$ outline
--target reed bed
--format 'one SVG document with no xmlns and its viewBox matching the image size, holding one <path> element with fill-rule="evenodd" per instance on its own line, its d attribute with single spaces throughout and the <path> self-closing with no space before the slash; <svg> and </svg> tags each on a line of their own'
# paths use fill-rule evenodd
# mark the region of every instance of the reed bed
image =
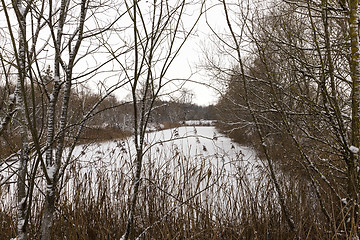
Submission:
<svg viewBox="0 0 360 240">
<path fill-rule="evenodd" d="M 292 232 L 288 229 L 277 200 L 277 196 L 264 165 L 260 160 L 248 159 L 246 155 L 238 153 L 232 156 L 224 154 L 209 154 L 203 149 L 194 155 L 190 146 L 183 147 L 175 144 L 169 144 L 162 148 L 160 143 L 151 146 L 145 154 L 141 184 L 141 189 L 137 202 L 134 230 L 131 234 L 131 239 L 331 239 L 340 225 L 335 221 L 329 226 L 319 213 L 319 207 L 306 180 L 299 178 L 293 178 L 279 173 L 285 194 L 285 201 L 290 210 L 297 227 L 296 232 Z M 78 147 L 59 188 L 59 194 L 56 206 L 57 212 L 53 232 L 53 239 L 120 239 L 125 230 L 127 217 L 128 199 L 130 195 L 133 172 L 131 145 L 122 140 L 115 140 L 106 147 L 95 144 L 83 145 Z M 0 239 L 15 238 L 16 206 L 15 199 L 9 197 L 14 191 L 11 185 L 1 187 Z M 39 235 L 43 202 L 43 192 L 45 185 L 39 177 L 34 194 L 29 225 L 29 239 L 39 239 Z"/>
</svg>

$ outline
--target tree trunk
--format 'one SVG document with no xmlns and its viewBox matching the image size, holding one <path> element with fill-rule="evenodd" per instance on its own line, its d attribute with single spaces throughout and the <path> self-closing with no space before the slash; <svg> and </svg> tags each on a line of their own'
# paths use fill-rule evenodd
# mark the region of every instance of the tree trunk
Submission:
<svg viewBox="0 0 360 240">
<path fill-rule="evenodd" d="M 358 23 L 359 22 L 358 9 L 359 4 L 358 0 L 350 0 L 350 10 L 349 25 L 351 45 L 351 67 L 350 67 L 352 82 L 352 111 L 351 134 L 351 139 L 350 158 L 347 162 L 348 170 L 348 192 L 351 202 L 351 207 L 354 208 L 350 211 L 351 213 L 351 220 L 350 218 L 351 230 L 350 237 L 357 236 L 358 229 L 357 219 L 358 221 L 358 209 L 357 204 L 359 199 L 358 196 L 358 170 L 357 170 L 359 158 L 360 123 L 359 122 L 360 118 L 359 114 L 360 84 L 360 61 Z"/>
<path fill-rule="evenodd" d="M 21 240 L 27 240 L 27 223 L 26 219 L 27 211 L 27 200 L 26 177 L 28 158 L 28 148 L 27 129 L 25 113 L 25 98 L 26 96 L 24 87 L 26 71 L 25 66 L 26 56 L 25 58 L 26 30 L 25 13 L 23 4 L 22 0 L 18 0 L 16 6 L 19 11 L 18 19 L 19 21 L 19 51 L 17 65 L 18 63 L 18 77 L 17 82 L 16 93 L 17 105 L 19 110 L 19 116 L 21 123 L 21 139 L 22 143 L 18 169 L 17 190 L 17 194 L 18 202 L 17 212 L 18 222 L 17 221 L 18 239 Z"/>
</svg>

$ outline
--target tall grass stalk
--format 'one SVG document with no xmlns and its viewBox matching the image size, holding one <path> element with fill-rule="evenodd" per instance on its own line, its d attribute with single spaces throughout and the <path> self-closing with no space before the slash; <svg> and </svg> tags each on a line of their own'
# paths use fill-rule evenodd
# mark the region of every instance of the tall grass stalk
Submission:
<svg viewBox="0 0 360 240">
<path fill-rule="evenodd" d="M 194 146 L 183 147 L 175 144 L 169 144 L 167 150 L 160 142 L 155 144 L 146 152 L 141 179 L 142 183 L 135 211 L 134 229 L 130 236 L 131 239 L 299 239 L 344 239 L 347 230 L 343 222 L 347 209 L 340 213 L 333 211 L 330 224 L 322 216 L 313 191 L 308 181 L 301 177 L 290 177 L 279 172 L 280 182 L 285 194 L 285 202 L 290 210 L 297 226 L 295 233 L 288 229 L 277 200 L 276 194 L 265 167 L 258 161 L 247 159 L 241 153 L 231 156 L 220 154 L 207 155 L 203 149 L 194 155 L 190 153 Z M 128 201 L 134 169 L 131 161 L 130 144 L 123 140 L 115 140 L 106 148 L 96 144 L 79 146 L 66 174 L 63 178 L 56 205 L 56 213 L 52 235 L 54 239 L 120 239 L 126 227 Z M 16 207 L 16 199 L 12 198 L 14 182 L 1 185 L 0 234 L 0 239 L 8 239 L 15 237 Z M 36 185 L 29 225 L 29 239 L 39 239 L 42 208 L 44 200 L 43 192 L 46 186 L 39 178 Z M 339 204 L 330 201 L 325 204 Z"/>
</svg>

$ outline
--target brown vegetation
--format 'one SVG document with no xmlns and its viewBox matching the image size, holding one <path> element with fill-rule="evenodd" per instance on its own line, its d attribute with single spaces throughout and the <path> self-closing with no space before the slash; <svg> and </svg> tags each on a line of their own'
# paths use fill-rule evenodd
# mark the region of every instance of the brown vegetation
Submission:
<svg viewBox="0 0 360 240">
<path fill-rule="evenodd" d="M 276 191 L 281 215 L 286 221 L 282 227 L 285 232 L 289 231 L 301 237 L 302 231 L 309 232 L 307 238 L 344 239 L 359 235 L 358 197 L 358 169 L 354 171 L 354 166 L 358 166 L 357 153 L 358 137 L 358 121 L 351 114 L 358 115 L 357 98 L 353 96 L 359 90 L 347 82 L 357 72 L 349 65 L 357 61 L 349 60 L 348 23 L 338 20 L 335 16 L 346 19 L 348 12 L 343 12 L 339 2 L 323 1 L 303 1 L 293 2 L 281 1 L 273 4 L 271 10 L 265 14 L 256 10 L 247 16 L 242 10 L 244 6 L 239 3 L 237 11 L 223 3 L 231 39 L 223 38 L 218 41 L 229 40 L 236 56 L 235 65 L 231 70 L 224 70 L 227 89 L 219 101 L 220 117 L 218 127 L 238 142 L 255 148 L 267 166 Z M 239 32 L 236 24 L 247 27 L 247 31 Z M 242 39 L 244 46 L 252 46 L 244 50 L 237 40 Z M 351 8 L 358 7 L 355 3 L 350 7 L 351 11 L 359 11 Z M 239 13 L 244 18 L 238 18 L 232 11 Z M 232 23 L 232 16 L 239 22 Z M 319 227 L 308 223 L 320 223 Z M 218 69 L 216 65 L 212 65 L 213 69 Z M 358 82 L 355 77 L 352 83 Z M 249 55 L 244 53 L 250 51 Z"/>
<path fill-rule="evenodd" d="M 106 127 L 102 128 L 96 127 L 89 127 L 84 129 L 84 130 L 81 134 L 78 141 L 78 144 L 83 144 L 87 143 L 100 142 L 112 140 L 117 139 L 123 139 L 131 136 L 131 134 L 129 131 L 125 131 L 115 127 Z"/>
<path fill-rule="evenodd" d="M 140 239 L 266 239 L 330 239 L 338 230 L 336 225 L 329 227 L 319 222 L 318 207 L 308 196 L 312 190 L 307 181 L 302 180 L 289 182 L 289 176 L 280 177 L 286 194 L 286 200 L 291 210 L 295 222 L 299 223 L 297 233 L 290 232 L 280 211 L 272 184 L 266 180 L 266 171 L 260 176 L 257 182 L 248 182 L 252 179 L 243 174 L 244 169 L 239 169 L 236 188 L 230 183 L 222 186 L 210 184 L 227 177 L 220 172 L 209 176 L 205 166 L 203 174 L 198 166 L 190 166 L 187 158 L 182 157 L 178 158 L 175 152 L 173 158 L 167 164 L 172 165 L 171 161 L 176 162 L 183 171 L 179 180 L 171 170 L 166 174 L 152 162 L 146 162 L 136 210 L 134 228 L 129 238 L 133 239 L 143 233 Z M 73 187 L 62 191 L 59 200 L 56 205 L 56 213 L 53 231 L 53 239 L 65 239 L 74 240 L 78 239 L 91 240 L 119 239 L 122 235 L 126 226 L 127 195 L 129 194 L 130 179 L 123 173 L 127 171 L 124 166 L 111 172 L 101 168 L 93 169 L 85 174 L 80 171 L 78 163 L 71 166 L 71 172 L 65 180 Z M 39 229 L 41 218 L 43 196 L 35 195 L 36 200 L 33 208 L 28 239 L 39 239 Z M 11 226 L 15 224 L 16 217 L 13 209 L 0 216 L 5 220 L 0 228 L 1 237 L 15 237 L 14 230 Z M 200 195 L 198 187 L 199 180 L 207 187 Z"/>
</svg>

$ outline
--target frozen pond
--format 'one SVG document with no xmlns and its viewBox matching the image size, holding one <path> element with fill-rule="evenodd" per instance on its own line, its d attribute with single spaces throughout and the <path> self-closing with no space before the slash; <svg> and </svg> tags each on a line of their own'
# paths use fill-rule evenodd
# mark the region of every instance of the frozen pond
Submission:
<svg viewBox="0 0 360 240">
<path fill-rule="evenodd" d="M 150 192 L 162 193 L 167 195 L 165 203 L 171 207 L 194 201 L 205 209 L 210 209 L 218 214 L 230 207 L 232 212 L 236 216 L 236 209 L 241 209 L 238 205 L 250 200 L 253 194 L 258 194 L 259 186 L 264 182 L 262 162 L 257 158 L 253 149 L 236 144 L 229 138 L 221 134 L 212 126 L 186 126 L 177 128 L 147 133 L 141 179 L 142 194 Z M 108 200 L 118 206 L 126 206 L 135 170 L 135 150 L 133 138 L 77 146 L 74 150 L 71 160 L 59 187 L 61 191 L 60 195 L 62 200 L 71 202 L 73 198 L 88 196 L 88 198 L 95 197 L 101 192 L 105 192 L 112 199 Z M 2 193 L 2 200 L 3 206 L 10 202 L 15 203 L 14 184 L 10 185 L 6 194 Z M 40 192 L 45 190 L 45 184 L 39 180 L 36 191 L 41 196 Z M 149 200 L 145 196 L 139 196 Z"/>
<path fill-rule="evenodd" d="M 196 158 L 216 158 L 220 157 L 235 158 L 241 158 L 244 160 L 253 162 L 256 161 L 256 154 L 251 148 L 240 146 L 227 137 L 218 133 L 214 127 L 204 127 L 198 126 L 196 127 L 182 127 L 174 129 L 170 129 L 147 133 L 145 143 L 145 156 L 156 156 L 165 160 L 167 156 L 175 152 L 184 156 Z M 114 163 L 113 160 L 125 159 L 125 161 L 131 160 L 136 155 L 132 138 L 123 140 L 117 140 L 87 145 L 81 145 L 75 148 L 73 155 L 77 159 L 93 162 L 110 163 Z M 155 151 L 157 154 L 152 153 Z"/>
<path fill-rule="evenodd" d="M 170 129 L 148 133 L 145 140 L 144 169 L 149 164 L 158 168 L 173 166 L 171 170 L 175 170 L 180 160 L 185 161 L 187 165 L 194 164 L 215 172 L 221 171 L 225 174 L 230 175 L 234 175 L 239 174 L 238 170 L 245 171 L 249 175 L 256 175 L 261 163 L 257 158 L 255 152 L 251 148 L 240 146 L 227 137 L 217 132 L 215 128 L 210 126 L 206 127 L 201 126 L 191 127 L 187 126 L 174 129 Z M 134 146 L 132 138 L 124 140 L 117 140 L 87 145 L 83 145 L 76 147 L 73 153 L 74 163 L 79 164 L 83 167 L 85 172 L 91 169 L 105 169 L 112 171 L 119 169 L 131 171 L 136 152 Z"/>
<path fill-rule="evenodd" d="M 152 185 L 157 188 L 181 199 L 188 199 L 198 195 L 205 202 L 213 207 L 224 207 L 224 204 L 231 206 L 230 201 L 239 201 L 242 196 L 254 194 L 262 179 L 262 162 L 258 160 L 253 149 L 236 144 L 229 138 L 221 134 L 212 126 L 188 126 L 148 133 L 146 139 L 142 176 L 142 185 L 146 187 Z M 115 191 L 113 195 L 130 188 L 134 172 L 135 149 L 132 138 L 124 140 L 117 140 L 80 146 L 74 150 L 74 166 L 70 167 L 78 179 L 80 175 L 87 175 L 87 179 L 92 179 L 89 184 L 89 189 L 97 189 L 96 185 L 105 175 L 111 190 Z M 72 189 L 70 180 L 67 186 Z"/>
</svg>

